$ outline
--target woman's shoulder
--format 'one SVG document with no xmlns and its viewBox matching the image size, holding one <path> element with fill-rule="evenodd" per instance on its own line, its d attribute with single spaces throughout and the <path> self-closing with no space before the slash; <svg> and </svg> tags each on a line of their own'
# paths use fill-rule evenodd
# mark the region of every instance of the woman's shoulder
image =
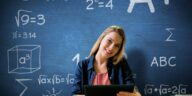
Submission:
<svg viewBox="0 0 192 96">
<path fill-rule="evenodd" d="M 127 70 L 131 71 L 130 64 L 129 66 L 127 58 L 124 57 L 120 60 L 119 65 L 119 66 L 123 68 L 123 70 L 126 70 L 129 71 Z"/>
<path fill-rule="evenodd" d="M 83 64 L 86 65 L 89 63 L 91 58 L 85 58 L 87 59 L 83 59 L 79 61 L 78 65 L 82 66 Z"/>
<path fill-rule="evenodd" d="M 121 57 L 123 58 L 119 61 L 119 65 L 125 65 L 123 64 L 128 65 L 128 62 L 126 58 L 125 57 Z"/>
</svg>

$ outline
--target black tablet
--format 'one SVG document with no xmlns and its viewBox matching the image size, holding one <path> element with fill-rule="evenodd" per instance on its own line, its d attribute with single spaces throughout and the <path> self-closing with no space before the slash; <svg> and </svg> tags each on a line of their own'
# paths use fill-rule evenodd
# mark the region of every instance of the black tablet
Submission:
<svg viewBox="0 0 192 96">
<path fill-rule="evenodd" d="M 133 92 L 134 87 L 133 86 L 123 85 L 93 85 L 95 86 L 91 85 L 93 86 L 89 85 L 85 85 L 84 88 L 84 92 L 85 96 L 116 96 L 117 93 L 121 91 Z"/>
</svg>

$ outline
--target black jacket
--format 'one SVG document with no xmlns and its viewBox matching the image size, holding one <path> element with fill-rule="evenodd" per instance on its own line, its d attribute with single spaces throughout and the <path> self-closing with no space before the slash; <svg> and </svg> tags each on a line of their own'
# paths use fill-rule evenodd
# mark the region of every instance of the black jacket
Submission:
<svg viewBox="0 0 192 96">
<path fill-rule="evenodd" d="M 94 56 L 90 57 L 90 58 L 80 61 L 78 64 L 75 71 L 75 78 L 72 90 L 72 94 L 83 94 L 83 86 L 86 85 L 92 85 L 92 82 L 96 74 L 96 73 L 93 67 L 94 61 Z M 135 84 L 134 82 L 132 73 L 130 68 L 125 58 L 123 58 L 118 64 L 114 65 L 112 62 L 112 60 L 109 60 L 108 65 L 107 63 L 108 74 L 110 81 L 111 84 L 118 84 L 120 85 L 125 84 L 134 88 Z"/>
</svg>

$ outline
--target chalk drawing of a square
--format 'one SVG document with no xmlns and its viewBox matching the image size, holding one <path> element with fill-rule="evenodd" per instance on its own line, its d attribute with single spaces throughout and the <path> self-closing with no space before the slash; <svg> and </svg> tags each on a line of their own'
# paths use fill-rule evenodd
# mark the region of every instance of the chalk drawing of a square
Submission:
<svg viewBox="0 0 192 96">
<path fill-rule="evenodd" d="M 13 47 L 9 49 L 8 49 L 7 53 L 8 59 L 8 73 L 25 74 L 32 73 L 40 69 L 41 69 L 41 46 L 39 45 L 17 45 Z"/>
</svg>

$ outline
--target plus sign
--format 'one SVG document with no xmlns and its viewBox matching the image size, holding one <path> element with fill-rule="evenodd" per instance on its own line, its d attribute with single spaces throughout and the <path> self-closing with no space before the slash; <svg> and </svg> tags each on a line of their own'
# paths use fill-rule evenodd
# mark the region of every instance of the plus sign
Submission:
<svg viewBox="0 0 192 96">
<path fill-rule="evenodd" d="M 158 90 L 158 88 L 155 88 L 154 91 L 157 92 Z"/>
</svg>

